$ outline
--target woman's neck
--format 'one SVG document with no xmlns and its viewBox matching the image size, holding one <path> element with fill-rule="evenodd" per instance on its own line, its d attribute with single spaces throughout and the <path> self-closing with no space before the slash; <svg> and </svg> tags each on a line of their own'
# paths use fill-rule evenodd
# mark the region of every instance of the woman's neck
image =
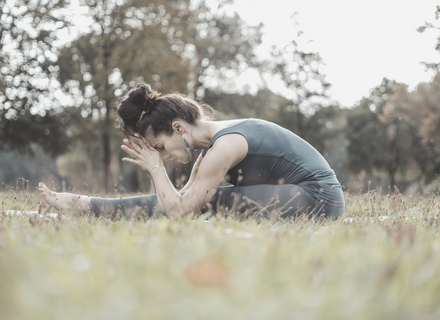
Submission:
<svg viewBox="0 0 440 320">
<path fill-rule="evenodd" d="M 221 123 L 214 121 L 209 121 L 199 120 L 195 126 L 191 126 L 188 131 L 188 134 L 192 139 L 191 147 L 194 149 L 208 149 L 209 144 L 214 134 L 218 132 L 221 128 Z"/>
</svg>

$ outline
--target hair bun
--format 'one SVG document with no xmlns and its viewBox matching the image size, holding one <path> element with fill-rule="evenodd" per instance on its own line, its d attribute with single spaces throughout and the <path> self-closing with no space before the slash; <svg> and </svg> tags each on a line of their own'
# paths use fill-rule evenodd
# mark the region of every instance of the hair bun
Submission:
<svg viewBox="0 0 440 320">
<path fill-rule="evenodd" d="M 138 84 L 137 88 L 142 88 L 143 91 L 144 89 L 144 97 L 145 99 L 142 110 L 143 111 L 147 113 L 151 112 L 154 108 L 159 97 L 160 97 L 160 93 L 157 91 L 152 89 L 150 85 L 144 83 L 139 85 Z"/>
<path fill-rule="evenodd" d="M 152 89 L 150 85 L 143 83 L 129 91 L 123 99 L 118 107 L 118 114 L 119 118 L 117 122 L 120 128 L 129 135 L 133 136 L 137 133 L 139 122 L 145 115 L 150 113 L 154 110 L 161 93 Z"/>
<path fill-rule="evenodd" d="M 155 137 L 162 132 L 170 136 L 173 132 L 172 122 L 177 119 L 184 121 L 190 125 L 196 125 L 197 120 L 211 120 L 215 114 L 212 108 L 204 103 L 178 93 L 169 93 L 162 96 L 159 92 L 153 89 L 147 84 L 143 83 L 130 91 L 121 102 L 118 107 L 118 119 L 119 127 L 126 136 L 133 136 L 136 134 L 145 135 L 149 129 Z"/>
</svg>

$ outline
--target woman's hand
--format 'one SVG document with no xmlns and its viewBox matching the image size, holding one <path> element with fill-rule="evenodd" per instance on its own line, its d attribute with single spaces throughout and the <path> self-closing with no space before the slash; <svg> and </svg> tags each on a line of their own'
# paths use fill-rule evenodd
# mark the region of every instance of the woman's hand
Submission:
<svg viewBox="0 0 440 320">
<path fill-rule="evenodd" d="M 140 167 L 144 171 L 150 173 L 152 169 L 158 165 L 163 165 L 163 161 L 161 157 L 160 153 L 138 136 L 136 140 L 137 144 L 132 141 L 125 139 L 122 141 L 126 144 L 121 146 L 122 151 L 123 150 L 133 157 L 135 159 L 126 158 L 121 159 L 125 162 L 132 163 Z"/>
</svg>

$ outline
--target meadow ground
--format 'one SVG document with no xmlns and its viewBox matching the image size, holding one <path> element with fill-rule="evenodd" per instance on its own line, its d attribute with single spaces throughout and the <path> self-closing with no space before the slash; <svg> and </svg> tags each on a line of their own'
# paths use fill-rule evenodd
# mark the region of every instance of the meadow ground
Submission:
<svg viewBox="0 0 440 320">
<path fill-rule="evenodd" d="M 204 217 L 169 220 L 165 218 L 139 219 L 100 218 L 40 215 L 28 216 L 8 215 L 0 212 L 0 319 L 251 319 L 440 319 L 440 198 L 438 194 L 420 197 L 404 197 L 400 194 L 388 195 L 372 191 L 367 197 L 347 195 L 346 215 L 335 221 L 299 219 L 288 221 L 246 219 L 242 221 L 233 215 L 224 214 L 209 218 Z M 33 192 L 11 190 L 0 194 L 1 209 L 38 210 L 38 199 Z"/>
</svg>

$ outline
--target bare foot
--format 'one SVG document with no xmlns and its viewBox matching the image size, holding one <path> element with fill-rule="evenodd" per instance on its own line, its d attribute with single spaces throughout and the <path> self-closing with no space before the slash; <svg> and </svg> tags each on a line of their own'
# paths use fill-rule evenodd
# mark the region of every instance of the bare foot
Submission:
<svg viewBox="0 0 440 320">
<path fill-rule="evenodd" d="M 66 213 L 72 212 L 89 212 L 90 208 L 90 197 L 88 196 L 79 195 L 68 193 L 56 193 L 52 191 L 42 182 L 40 182 L 37 189 L 40 193 L 42 197 L 48 205 L 60 210 Z"/>
</svg>

